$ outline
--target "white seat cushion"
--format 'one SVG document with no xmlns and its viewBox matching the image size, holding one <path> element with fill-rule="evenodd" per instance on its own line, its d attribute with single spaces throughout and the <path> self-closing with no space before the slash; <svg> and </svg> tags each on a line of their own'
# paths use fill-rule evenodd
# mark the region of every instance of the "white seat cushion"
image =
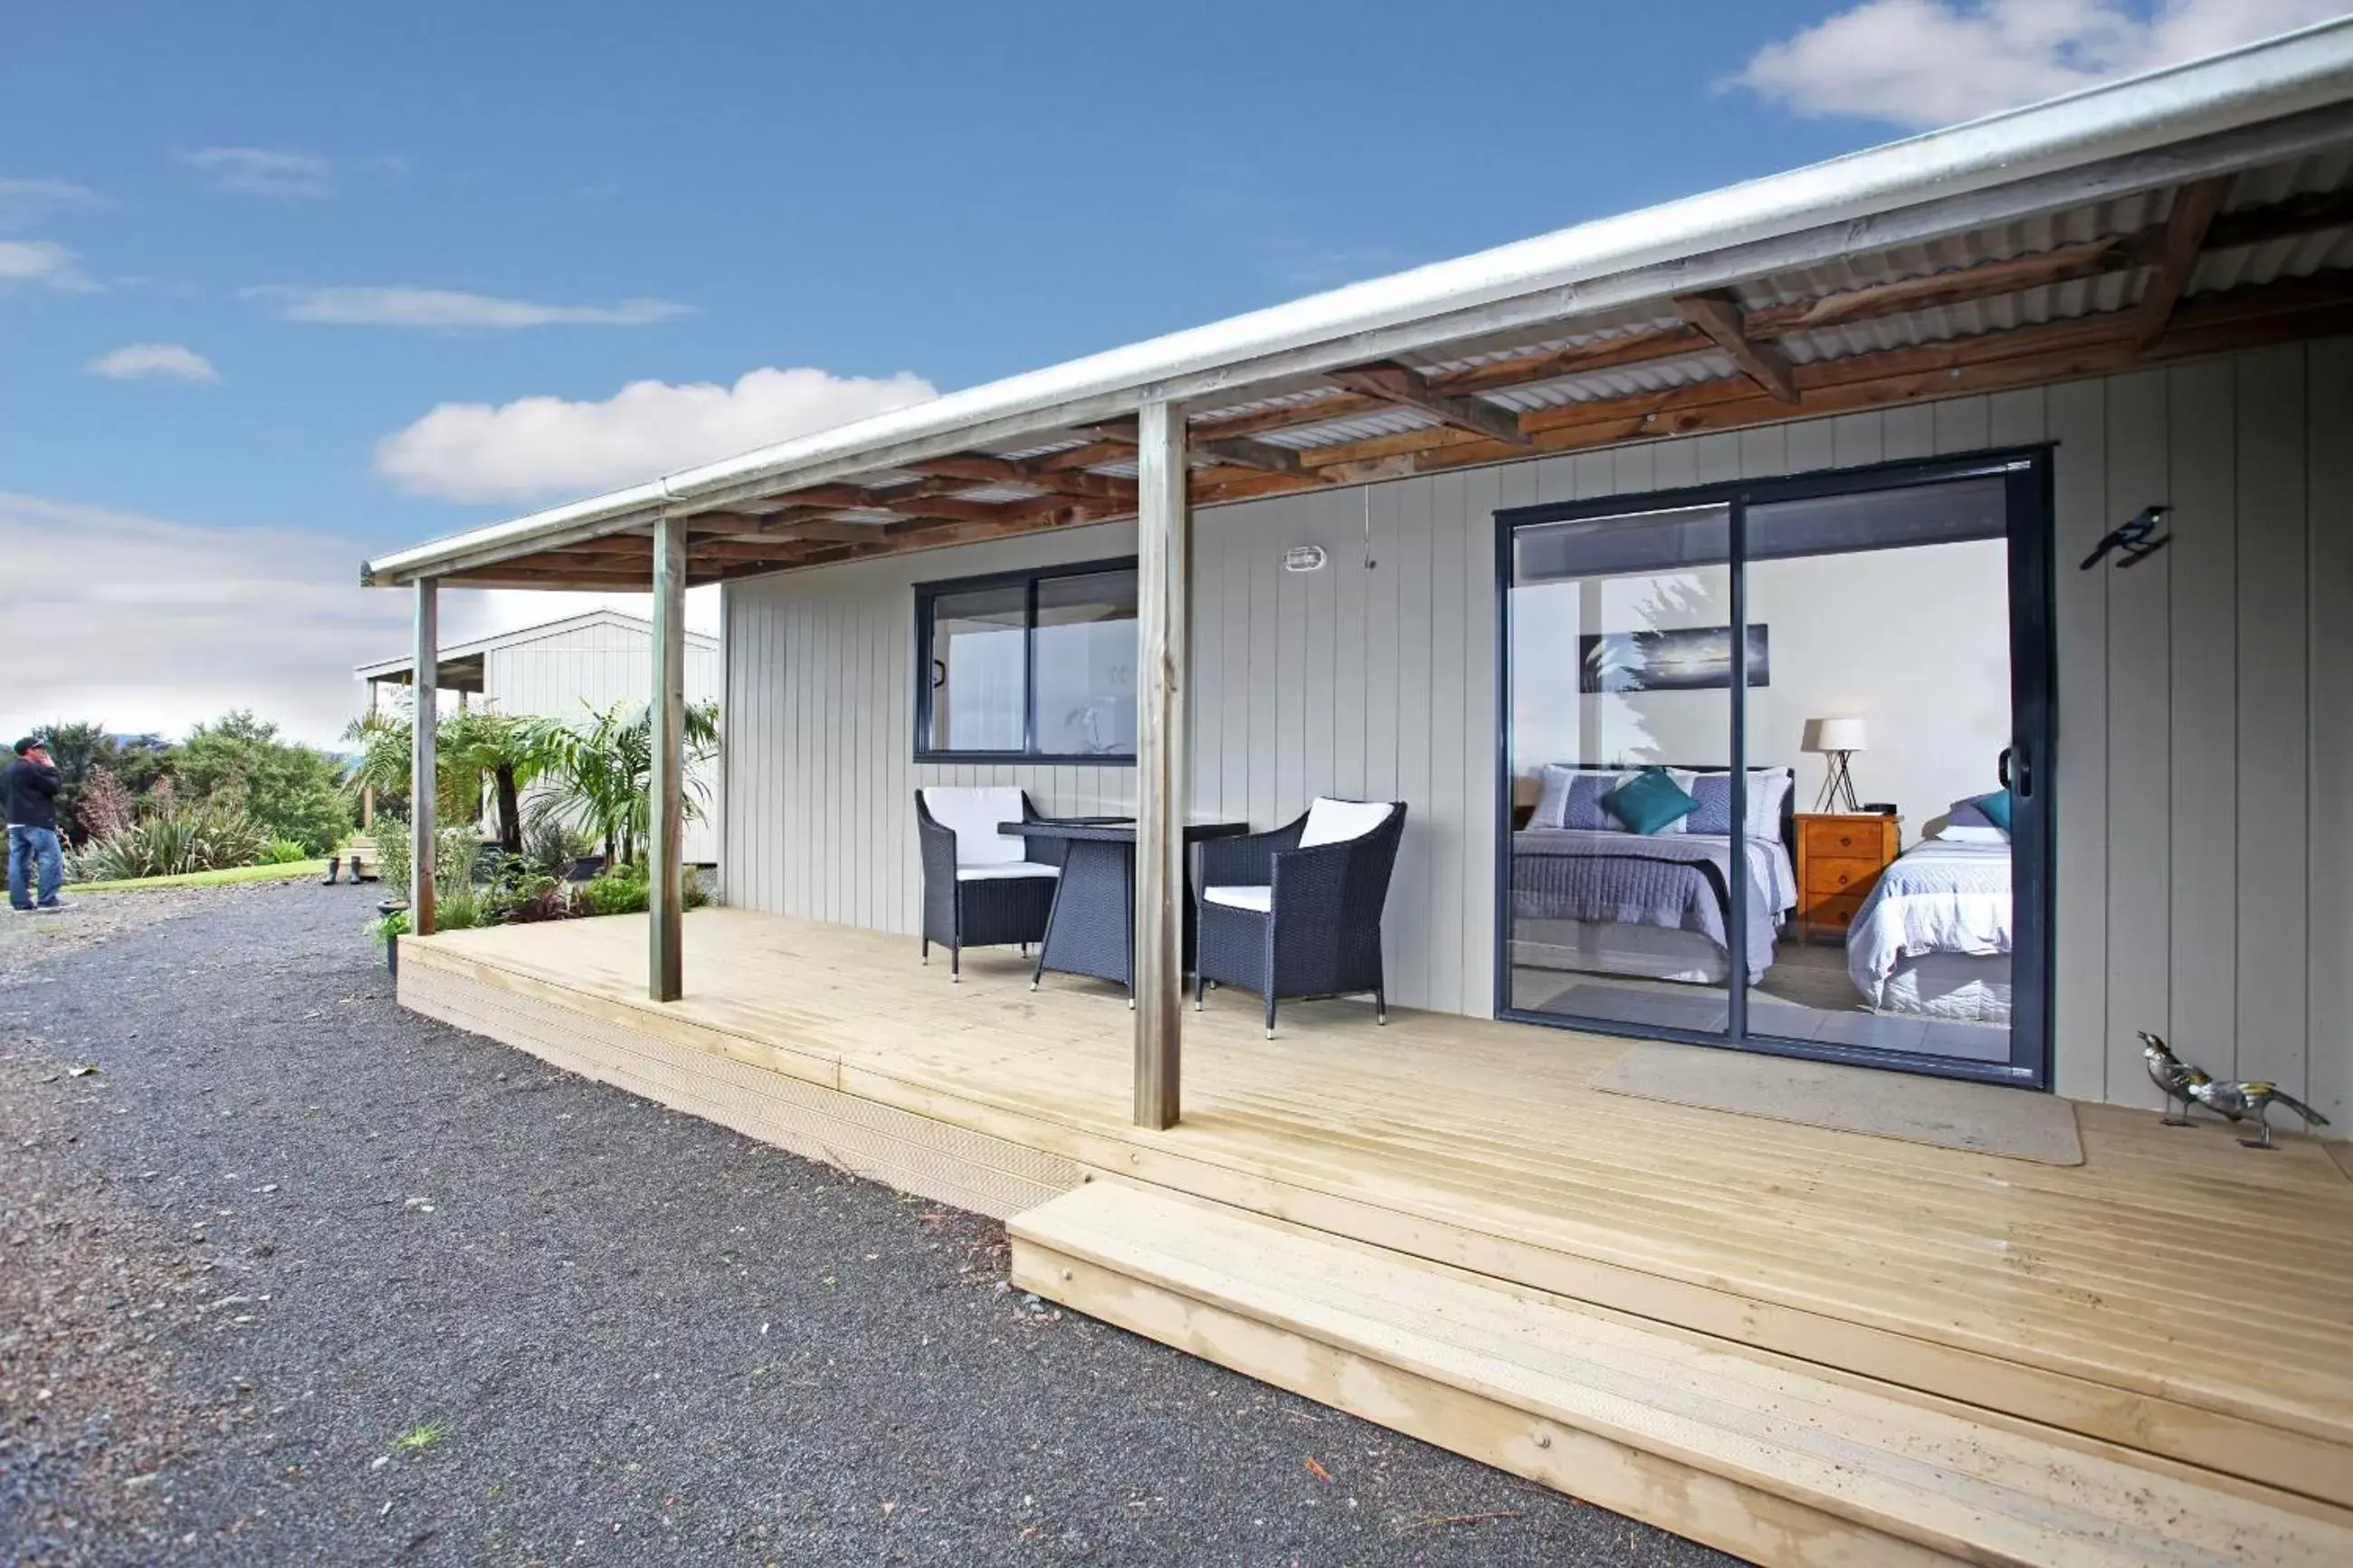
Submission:
<svg viewBox="0 0 2353 1568">
<path fill-rule="evenodd" d="M 1320 796 L 1313 802 L 1297 847 L 1303 848 L 1347 841 L 1369 833 L 1386 822 L 1394 809 L 1389 803 L 1346 801 Z"/>
<path fill-rule="evenodd" d="M 1264 913 L 1271 911 L 1272 889 L 1270 885 L 1230 885 L 1208 887 L 1203 890 L 1203 897 L 1208 901 L 1228 907 Z"/>
<path fill-rule="evenodd" d="M 1022 819 L 1022 793 L 1017 786 L 934 787 L 923 790 L 925 807 L 935 822 L 955 833 L 958 868 L 1021 862 L 1027 852 L 1023 840 L 1000 834 L 997 824 Z"/>
<path fill-rule="evenodd" d="M 956 877 L 959 881 L 1040 877 L 1054 878 L 1059 876 L 1060 868 L 1040 863 L 1016 861 L 1014 862 L 957 867 Z"/>
</svg>

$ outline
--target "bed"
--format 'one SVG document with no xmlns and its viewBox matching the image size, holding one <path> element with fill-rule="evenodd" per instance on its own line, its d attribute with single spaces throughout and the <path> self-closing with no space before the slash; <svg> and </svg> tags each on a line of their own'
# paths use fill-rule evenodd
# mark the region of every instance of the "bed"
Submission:
<svg viewBox="0 0 2353 1568">
<path fill-rule="evenodd" d="M 1996 841 L 1929 838 L 1905 850 L 1882 876 L 1850 926 L 1846 951 L 1849 977 L 1867 1005 L 1882 1011 L 1955 1021 L 2007 1025 L 2010 1020 L 2013 910 L 2010 847 L 2005 837 Z"/>
<path fill-rule="evenodd" d="M 1679 831 L 1644 835 L 1593 824 L 1603 819 L 1571 806 L 1565 820 L 1549 787 L 1525 826 L 1512 835 L 1510 961 L 1517 966 L 1719 984 L 1729 977 L 1733 847 L 1729 833 Z M 1788 769 L 1752 769 L 1751 816 L 1763 816 L 1773 826 L 1750 836 L 1741 860 L 1749 889 L 1748 908 L 1769 915 L 1749 922 L 1746 942 L 1749 983 L 1761 979 L 1774 962 L 1778 929 L 1796 900 Z M 1726 779 L 1725 769 L 1670 769 L 1681 780 Z M 1607 770 L 1547 769 L 1554 772 L 1607 778 Z"/>
</svg>

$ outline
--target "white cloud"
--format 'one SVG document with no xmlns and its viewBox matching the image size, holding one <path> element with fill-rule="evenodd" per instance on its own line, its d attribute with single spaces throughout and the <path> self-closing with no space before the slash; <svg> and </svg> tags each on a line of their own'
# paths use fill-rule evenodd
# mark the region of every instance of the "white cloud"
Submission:
<svg viewBox="0 0 2353 1568">
<path fill-rule="evenodd" d="M 1849 115 L 1925 128 L 1965 121 L 2229 48 L 2344 14 L 2344 0 L 2162 0 L 2146 16 L 2112 0 L 1868 0 L 1758 51 L 1725 86 L 1741 86 L 1803 116 Z"/>
<path fill-rule="evenodd" d="M 101 198 L 87 187 L 67 181 L 49 179 L 0 178 L 0 228 L 22 226 L 40 219 L 55 209 L 101 205 Z"/>
<path fill-rule="evenodd" d="M 650 299 L 629 299 L 613 306 L 560 306 L 459 291 L 412 287 L 313 287 L 270 285 L 243 289 L 245 297 L 274 302 L 282 319 L 308 323 L 434 328 L 516 329 L 549 325 L 649 325 L 691 313 L 691 306 Z"/>
<path fill-rule="evenodd" d="M 216 188 L 238 194 L 296 198 L 325 196 L 334 190 L 332 162 L 322 154 L 295 150 L 221 146 L 174 153 L 178 162 L 199 172 Z"/>
<path fill-rule="evenodd" d="M 51 241 L 0 240 L 0 291 L 16 284 L 37 284 L 65 291 L 88 292 L 99 287 L 80 268 L 73 250 Z"/>
<path fill-rule="evenodd" d="M 221 378 L 207 358 L 179 343 L 134 343 L 93 359 L 87 367 L 98 374 L 119 379 L 164 376 L 203 382 L 218 382 Z"/>
<path fill-rule="evenodd" d="M 295 739 L 331 745 L 366 701 L 353 668 L 404 654 L 411 647 L 413 597 L 404 591 L 359 587 L 360 546 L 321 533 L 192 525 L 117 510 L 29 495 L 0 493 L 0 559 L 7 560 L 8 605 L 37 621 L 38 634 L 12 638 L 0 693 L 0 735 L 11 738 L 51 719 L 96 720 L 119 731 L 176 734 L 237 707 L 250 708 Z M 647 616 L 650 601 L 639 595 L 443 590 L 442 636 L 448 644 L 576 614 L 600 604 Z M 718 590 L 690 590 L 687 623 L 697 630 L 718 631 Z"/>
<path fill-rule="evenodd" d="M 445 404 L 377 444 L 375 470 L 406 490 L 465 502 L 518 502 L 617 488 L 933 397 L 936 389 L 910 372 L 885 378 L 838 377 L 818 368 L 755 369 L 728 385 L 637 381 L 603 402 L 575 402 L 551 396 L 526 397 L 505 405 Z"/>
<path fill-rule="evenodd" d="M 0 558 L 8 562 L 8 600 L 37 632 L 9 638 L 7 679 L 0 685 L 0 731 L 12 736 L 46 719 L 86 717 L 122 730 L 175 733 L 237 706 L 250 707 L 301 740 L 329 742 L 364 701 L 352 668 L 398 652 L 408 635 L 410 601 L 402 594 L 357 586 L 360 549 L 343 539 L 286 531 L 205 527 L 37 496 L 0 494 Z"/>
</svg>

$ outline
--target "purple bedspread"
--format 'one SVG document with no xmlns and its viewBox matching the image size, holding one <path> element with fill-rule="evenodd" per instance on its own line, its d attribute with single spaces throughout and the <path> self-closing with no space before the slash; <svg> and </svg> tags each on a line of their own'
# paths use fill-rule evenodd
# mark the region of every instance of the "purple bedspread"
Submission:
<svg viewBox="0 0 2353 1568">
<path fill-rule="evenodd" d="M 1563 829 L 1528 829 L 1514 833 L 1512 864 L 1513 912 L 1515 918 L 1620 922 L 1694 931 L 1728 949 L 1729 913 L 1718 884 L 1701 868 L 1711 865 L 1728 889 L 1729 838 L 1691 834 L 1653 835 Z M 1778 840 L 1751 838 L 1746 858 L 1749 894 L 1746 943 L 1751 984 L 1765 975 L 1774 962 L 1778 915 L 1794 905 L 1794 882 L 1786 850 Z"/>
</svg>

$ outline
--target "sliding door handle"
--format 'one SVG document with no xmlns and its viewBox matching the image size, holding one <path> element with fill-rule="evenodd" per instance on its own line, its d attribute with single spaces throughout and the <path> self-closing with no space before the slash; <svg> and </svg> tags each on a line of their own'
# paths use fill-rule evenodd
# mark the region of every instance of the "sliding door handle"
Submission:
<svg viewBox="0 0 2353 1568">
<path fill-rule="evenodd" d="M 1998 765 L 1999 782 L 2019 798 L 2031 798 L 2033 792 L 2030 753 L 2023 743 L 2015 743 L 2000 752 Z"/>
</svg>

